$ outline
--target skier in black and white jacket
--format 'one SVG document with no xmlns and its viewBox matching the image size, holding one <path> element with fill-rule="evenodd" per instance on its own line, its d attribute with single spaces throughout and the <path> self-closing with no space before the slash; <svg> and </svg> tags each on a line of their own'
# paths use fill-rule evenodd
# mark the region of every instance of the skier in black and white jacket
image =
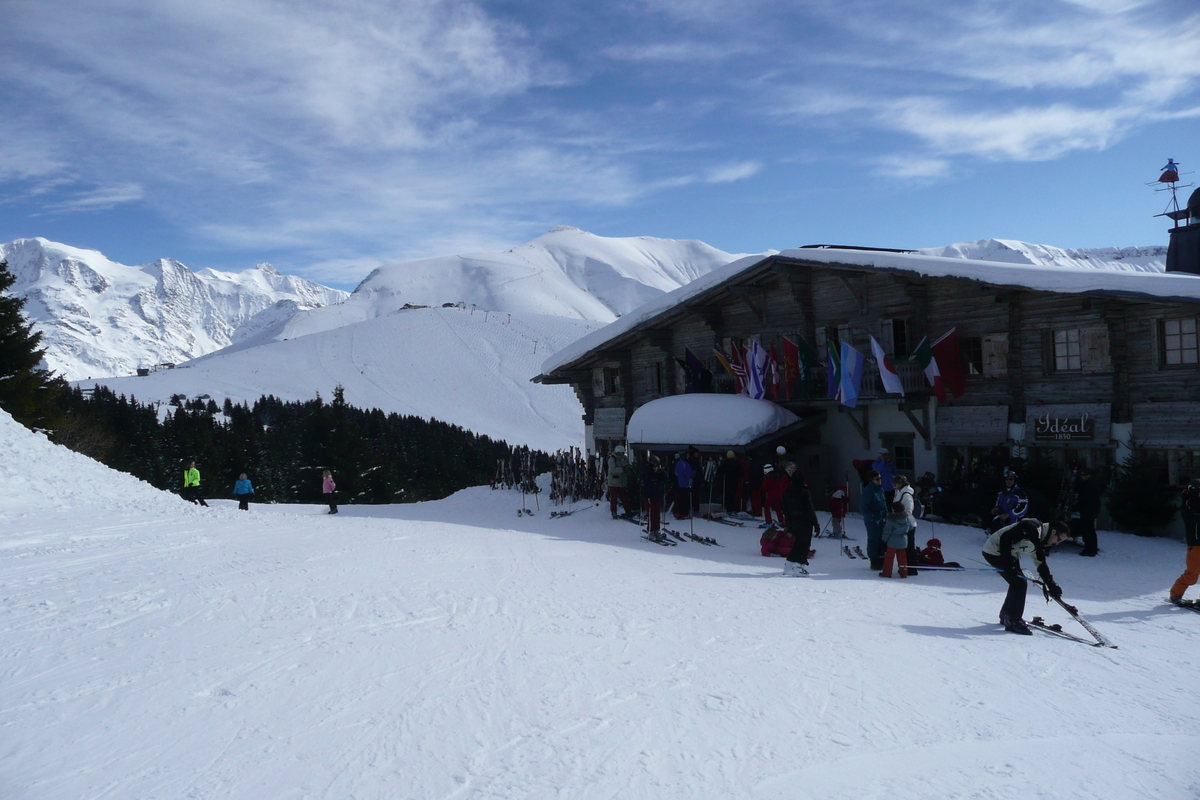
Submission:
<svg viewBox="0 0 1200 800">
<path fill-rule="evenodd" d="M 1008 591 L 1000 613 L 1000 620 L 1006 631 L 1027 635 L 1032 635 L 1023 618 L 1028 581 L 1024 576 L 1020 562 L 1021 555 L 1032 555 L 1036 570 L 1050 597 L 1061 598 L 1061 589 L 1054 580 L 1046 563 L 1048 550 L 1069 537 L 1069 526 L 1063 522 L 1042 523 L 1032 518 L 1027 518 L 1001 528 L 989 536 L 983 548 L 983 556 L 988 563 L 999 570 L 1008 585 Z"/>
</svg>

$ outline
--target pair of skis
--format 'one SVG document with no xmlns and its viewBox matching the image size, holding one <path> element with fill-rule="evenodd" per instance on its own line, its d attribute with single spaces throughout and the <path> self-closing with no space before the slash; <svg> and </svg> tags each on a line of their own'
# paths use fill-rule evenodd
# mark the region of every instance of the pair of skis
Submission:
<svg viewBox="0 0 1200 800">
<path fill-rule="evenodd" d="M 859 546 L 855 546 L 852 551 L 851 546 L 845 545 L 842 546 L 842 553 L 852 560 L 864 559 L 862 560 L 869 560 L 869 556 L 866 555 Z"/>
<path fill-rule="evenodd" d="M 722 517 L 711 515 L 706 515 L 704 518 L 711 521 L 731 526 L 741 527 L 745 527 L 745 522 L 732 520 Z"/>
<path fill-rule="evenodd" d="M 1030 622 L 1031 627 L 1049 634 L 1079 642 L 1093 647 L 1117 649 L 1117 645 L 1112 643 L 1079 614 L 1078 609 L 1062 600 L 1061 597 L 1050 597 L 1065 610 L 1093 637 L 1094 641 L 1072 634 L 1062 629 L 1061 625 L 1055 624 L 1048 624 L 1039 616 L 1033 618 Z M 1035 584 L 1045 588 L 1041 581 L 1031 580 Z"/>
</svg>

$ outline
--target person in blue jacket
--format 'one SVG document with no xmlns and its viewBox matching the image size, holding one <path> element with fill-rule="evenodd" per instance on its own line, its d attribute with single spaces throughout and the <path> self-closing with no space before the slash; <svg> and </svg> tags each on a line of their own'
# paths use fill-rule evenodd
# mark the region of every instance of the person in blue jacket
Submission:
<svg viewBox="0 0 1200 800">
<path fill-rule="evenodd" d="M 882 477 L 877 470 L 871 470 L 868 474 L 868 480 L 862 491 L 860 498 L 860 509 L 867 533 L 867 553 L 870 560 L 870 569 L 877 571 L 883 568 L 885 549 L 883 538 L 883 531 L 888 512 L 888 507 L 882 485 Z"/>
<path fill-rule="evenodd" d="M 684 453 L 679 453 L 674 464 L 674 470 L 677 488 L 674 504 L 674 514 L 677 519 L 685 519 L 691 516 L 692 510 L 692 489 L 695 475 L 695 471 Z"/>
<path fill-rule="evenodd" d="M 233 491 L 234 496 L 239 502 L 239 510 L 248 510 L 249 503 L 253 496 L 254 492 L 253 486 L 248 478 L 246 473 L 241 473 L 235 484 Z"/>
<path fill-rule="evenodd" d="M 1005 488 L 998 493 L 995 506 L 992 510 L 993 518 L 990 528 L 990 532 L 994 532 L 1005 526 L 1013 524 L 1025 518 L 1029 510 L 1027 494 L 1018 486 L 1016 473 L 1009 471 L 1004 476 Z"/>
<path fill-rule="evenodd" d="M 881 483 L 886 503 L 882 516 L 886 517 L 888 510 L 895 499 L 893 484 L 897 473 L 896 466 L 889 449 L 881 447 L 878 458 L 871 465 L 881 475 Z"/>
</svg>

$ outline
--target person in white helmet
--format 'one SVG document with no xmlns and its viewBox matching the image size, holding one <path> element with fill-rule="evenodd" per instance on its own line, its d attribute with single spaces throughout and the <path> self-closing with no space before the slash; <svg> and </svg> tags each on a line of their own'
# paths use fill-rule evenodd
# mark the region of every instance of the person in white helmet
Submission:
<svg viewBox="0 0 1200 800">
<path fill-rule="evenodd" d="M 630 503 L 627 488 L 629 464 L 625 456 L 625 449 L 621 446 L 617 446 L 607 460 L 608 494 L 611 515 L 615 520 L 618 516 L 618 501 L 624 509 L 625 515 L 631 515 Z"/>
</svg>

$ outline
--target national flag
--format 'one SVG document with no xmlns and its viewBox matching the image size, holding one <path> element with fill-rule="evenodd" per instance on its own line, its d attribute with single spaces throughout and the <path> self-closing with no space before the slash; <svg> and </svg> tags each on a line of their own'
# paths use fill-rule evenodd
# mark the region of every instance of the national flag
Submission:
<svg viewBox="0 0 1200 800">
<path fill-rule="evenodd" d="M 751 399 L 764 399 L 769 380 L 768 371 L 768 353 L 757 340 L 752 340 L 746 345 L 747 391 Z"/>
<path fill-rule="evenodd" d="M 945 387 L 939 371 L 939 365 L 927 338 L 923 337 L 914 350 L 910 360 L 915 361 L 925 374 L 930 385 L 934 390 L 938 399 L 944 401 L 946 397 Z"/>
<path fill-rule="evenodd" d="M 790 401 L 793 397 L 793 392 L 797 390 L 797 382 L 800 378 L 801 372 L 799 349 L 797 344 L 784 335 L 781 342 L 782 359 L 780 363 L 782 375 L 780 381 L 783 397 Z"/>
<path fill-rule="evenodd" d="M 870 339 L 872 351 L 877 364 L 885 391 L 891 393 L 904 394 L 903 386 L 898 374 L 889 357 L 884 351 L 881 345 L 871 335 Z"/>
<path fill-rule="evenodd" d="M 724 354 L 719 348 L 714 347 L 712 352 L 722 366 L 735 381 L 737 380 L 737 375 L 730 361 L 729 357 Z"/>
<path fill-rule="evenodd" d="M 768 350 L 768 359 L 767 370 L 769 391 L 772 399 L 777 400 L 781 399 L 780 373 L 779 364 L 779 357 L 774 343 L 773 342 Z"/>
<path fill-rule="evenodd" d="M 842 404 L 852 408 L 856 406 L 857 399 L 860 393 L 864 359 L 864 355 L 845 342 L 841 342 L 841 371 L 838 398 Z"/>
<path fill-rule="evenodd" d="M 827 342 L 827 394 L 830 398 L 839 396 L 841 377 L 841 360 L 835 342 Z"/>
<path fill-rule="evenodd" d="M 685 358 L 684 362 L 685 374 L 685 393 L 700 393 L 712 391 L 712 372 L 707 369 L 696 355 L 690 349 L 685 347 Z"/>
<path fill-rule="evenodd" d="M 747 372 L 745 360 L 741 344 L 735 340 L 731 342 L 731 347 L 729 363 L 733 371 L 735 379 L 737 394 L 748 394 L 747 381 Z"/>
<path fill-rule="evenodd" d="M 956 328 L 953 328 L 930 346 L 938 364 L 946 392 L 956 398 L 965 394 L 966 380 L 959 348 Z"/>
</svg>

